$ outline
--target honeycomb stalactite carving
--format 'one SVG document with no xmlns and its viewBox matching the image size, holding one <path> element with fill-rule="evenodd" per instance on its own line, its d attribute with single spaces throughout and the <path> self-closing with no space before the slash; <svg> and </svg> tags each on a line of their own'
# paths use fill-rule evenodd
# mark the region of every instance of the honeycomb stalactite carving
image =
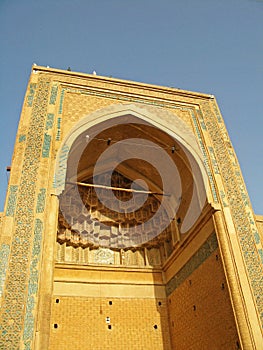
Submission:
<svg viewBox="0 0 263 350">
<path fill-rule="evenodd" d="M 91 253 L 87 254 L 79 253 L 78 249 L 85 250 L 88 248 L 92 251 L 101 248 L 109 248 L 119 251 L 124 248 L 125 254 L 121 256 L 118 252 L 118 258 L 111 263 L 121 262 L 126 265 L 144 265 L 146 260 L 144 255 L 141 251 L 144 247 L 157 250 L 161 246 L 166 245 L 167 256 L 172 252 L 172 245 L 174 240 L 171 236 L 176 236 L 171 224 L 167 227 L 162 227 L 163 223 L 168 220 L 168 213 L 163 219 L 158 215 L 154 221 L 154 217 L 160 205 L 159 200 L 153 195 L 149 195 L 144 204 L 138 210 L 133 211 L 126 204 L 133 205 L 131 199 L 132 193 L 121 191 L 116 191 L 115 195 L 120 201 L 120 206 L 118 211 L 114 211 L 102 204 L 97 195 L 96 190 L 92 187 L 83 187 L 70 184 L 65 190 L 60 198 L 60 210 L 58 220 L 58 227 L 57 242 L 59 243 L 58 252 L 58 261 L 73 260 L 76 262 L 90 262 Z M 112 177 L 112 186 L 120 188 L 130 188 L 131 181 L 115 171 Z M 156 259 L 152 258 L 153 253 L 149 253 L 149 261 L 154 265 L 159 265 L 161 261 L 159 252 Z M 141 235 L 144 239 L 144 243 L 138 248 L 126 249 L 132 245 L 134 241 L 139 242 Z M 103 195 L 103 202 L 106 201 L 110 190 L 104 189 L 100 191 L 100 199 Z M 102 174 L 98 180 L 98 183 L 103 183 L 104 177 L 108 175 Z M 74 254 L 78 256 L 77 260 L 73 258 Z M 151 218 L 153 218 L 152 222 L 147 221 Z M 160 235 L 156 234 L 160 230 Z M 78 253 L 72 253 L 78 250 Z"/>
</svg>

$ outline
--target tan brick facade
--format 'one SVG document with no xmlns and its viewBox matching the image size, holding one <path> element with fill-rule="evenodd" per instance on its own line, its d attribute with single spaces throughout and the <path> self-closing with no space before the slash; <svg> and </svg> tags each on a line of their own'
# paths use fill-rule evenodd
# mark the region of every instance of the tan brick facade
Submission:
<svg viewBox="0 0 263 350">
<path fill-rule="evenodd" d="M 63 350 L 69 349 L 69 344 L 74 344 L 74 349 L 78 350 L 87 349 L 118 349 L 122 350 L 131 349 L 152 349 L 156 350 L 161 349 L 170 350 L 170 345 L 169 330 L 166 303 L 166 299 L 142 299 L 114 298 L 108 299 L 102 298 L 68 297 L 60 297 L 58 305 L 55 298 L 53 304 L 52 325 L 50 345 L 50 349 Z M 58 328 L 53 328 L 56 323 Z"/>
<path fill-rule="evenodd" d="M 0 293 L 1 303 L 0 322 L 1 328 L 0 349 L 128 349 L 188 350 L 193 349 L 261 349 L 263 341 L 262 218 L 254 215 L 236 157 L 214 97 L 210 95 L 84 74 L 33 66 L 22 110 L 15 146 L 4 212 L 0 216 Z M 112 213 L 103 200 L 109 197 L 105 183 L 100 199 L 94 188 L 96 179 L 106 179 L 106 168 L 114 167 L 110 186 L 115 188 L 116 198 L 123 200 L 118 213 Z M 132 182 L 141 177 L 148 185 L 148 198 L 137 211 L 129 211 L 132 200 L 128 193 Z M 129 147 L 123 141 L 136 139 L 136 155 L 121 161 L 122 153 Z M 101 156 L 110 150 L 109 158 L 101 164 L 97 175 L 92 176 Z M 163 166 L 158 167 L 166 157 L 169 161 L 169 170 L 161 176 Z M 174 183 L 173 166 L 177 169 L 180 181 Z M 165 209 L 161 217 L 155 218 L 163 202 Z M 121 143 L 122 147 L 116 150 L 114 145 Z M 134 191 L 146 190 L 139 186 Z M 170 224 L 163 224 L 168 217 Z"/>
<path fill-rule="evenodd" d="M 168 307 L 170 320 L 172 349 L 229 349 L 237 350 L 240 345 L 229 295 L 227 283 L 223 270 L 219 251 L 217 249 L 208 259 L 185 280 L 168 298 Z M 188 329 L 187 336 L 184 334 Z"/>
</svg>

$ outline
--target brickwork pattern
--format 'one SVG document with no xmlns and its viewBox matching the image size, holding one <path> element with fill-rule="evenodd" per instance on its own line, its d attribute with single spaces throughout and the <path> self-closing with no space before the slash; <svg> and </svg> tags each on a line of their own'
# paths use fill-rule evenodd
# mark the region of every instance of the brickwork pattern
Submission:
<svg viewBox="0 0 263 350">
<path fill-rule="evenodd" d="M 166 300 L 164 299 L 123 299 L 115 298 L 111 299 L 97 298 L 73 297 L 63 297 L 55 296 L 53 300 L 52 313 L 51 333 L 49 350 L 68 350 L 70 348 L 76 350 L 102 349 L 109 350 L 170 350 L 170 341 Z"/>
<path fill-rule="evenodd" d="M 236 329 L 235 322 L 229 296 L 228 289 L 218 249 L 214 253 L 187 278 L 168 298 L 168 306 L 170 322 L 170 329 L 172 345 L 172 349 L 189 350 L 194 350 L 198 349 L 207 350 L 233 350 L 240 349 L 240 346 Z"/>
</svg>

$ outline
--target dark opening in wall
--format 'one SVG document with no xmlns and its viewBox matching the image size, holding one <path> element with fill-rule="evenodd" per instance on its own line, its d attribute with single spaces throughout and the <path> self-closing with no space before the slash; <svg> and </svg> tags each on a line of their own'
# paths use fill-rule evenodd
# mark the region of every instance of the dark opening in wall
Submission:
<svg viewBox="0 0 263 350">
<path fill-rule="evenodd" d="M 111 330 L 112 328 L 112 326 L 110 325 L 108 325 L 108 329 Z"/>
<path fill-rule="evenodd" d="M 58 299 L 57 298 L 55 302 L 58 303 L 59 303 L 60 300 Z"/>
<path fill-rule="evenodd" d="M 112 305 L 112 301 L 109 301 L 109 305 Z"/>
<path fill-rule="evenodd" d="M 54 326 L 55 330 L 56 329 L 58 328 L 58 324 L 55 323 Z"/>
<path fill-rule="evenodd" d="M 154 329 L 158 329 L 158 326 L 156 324 L 152 327 L 154 327 Z"/>
</svg>

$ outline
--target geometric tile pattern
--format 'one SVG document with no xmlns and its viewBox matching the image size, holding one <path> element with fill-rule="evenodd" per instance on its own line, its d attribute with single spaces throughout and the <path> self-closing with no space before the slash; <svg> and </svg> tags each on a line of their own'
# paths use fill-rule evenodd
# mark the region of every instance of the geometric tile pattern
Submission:
<svg viewBox="0 0 263 350">
<path fill-rule="evenodd" d="M 0 297 L 2 297 L 3 287 L 5 279 L 7 267 L 8 265 L 8 261 L 10 249 L 10 246 L 7 244 L 2 244 L 0 251 L 0 263 L 1 261 L 0 268 Z"/>
<path fill-rule="evenodd" d="M 47 114 L 46 123 L 46 130 L 52 129 L 54 120 L 54 115 L 53 113 L 49 113 Z"/>
<path fill-rule="evenodd" d="M 30 272 L 28 288 L 28 293 L 26 305 L 26 313 L 24 323 L 24 330 L 23 337 L 25 348 L 27 350 L 31 350 L 31 342 L 33 338 L 34 330 L 34 317 L 33 313 L 36 299 L 35 298 L 38 288 L 38 266 L 40 258 L 43 224 L 40 219 L 36 219 L 35 224 L 33 246 L 32 253 L 30 261 L 31 261 L 30 266 Z"/>
<path fill-rule="evenodd" d="M 37 213 L 42 213 L 44 212 L 45 202 L 46 190 L 45 188 L 41 188 L 37 198 L 36 214 Z"/>
<path fill-rule="evenodd" d="M 22 142 L 26 140 L 26 135 L 20 135 L 19 138 L 19 140 L 17 141 Z"/>
<path fill-rule="evenodd" d="M 49 104 L 55 105 L 56 101 L 57 94 L 58 90 L 58 86 L 57 85 L 53 85 L 51 91 L 50 97 Z"/>
<path fill-rule="evenodd" d="M 36 84 L 35 83 L 31 83 L 29 89 L 29 93 L 27 97 L 27 105 L 28 107 L 32 107 L 33 100 L 36 88 Z"/>
<path fill-rule="evenodd" d="M 13 217 L 14 215 L 16 203 L 16 199 L 17 195 L 18 187 L 17 185 L 11 185 L 10 188 L 10 193 L 8 199 L 7 205 L 6 216 L 10 216 Z"/>
<path fill-rule="evenodd" d="M 51 136 L 49 134 L 45 133 L 44 136 L 43 146 L 42 153 L 42 157 L 44 158 L 48 158 L 49 156 L 50 150 Z"/>
<path fill-rule="evenodd" d="M 214 202 L 218 203 L 217 192 L 215 186 L 214 181 L 210 167 L 206 149 L 201 135 L 201 131 L 198 125 L 197 119 L 195 115 L 193 110 L 191 110 L 191 114 L 193 122 L 197 136 L 198 141 L 200 146 L 203 157 L 204 166 L 205 166 L 207 174 L 210 184 Z M 202 120 L 202 125 L 203 125 L 202 129 L 206 129 L 204 122 Z M 201 114 L 199 111 L 199 115 Z"/>
</svg>

